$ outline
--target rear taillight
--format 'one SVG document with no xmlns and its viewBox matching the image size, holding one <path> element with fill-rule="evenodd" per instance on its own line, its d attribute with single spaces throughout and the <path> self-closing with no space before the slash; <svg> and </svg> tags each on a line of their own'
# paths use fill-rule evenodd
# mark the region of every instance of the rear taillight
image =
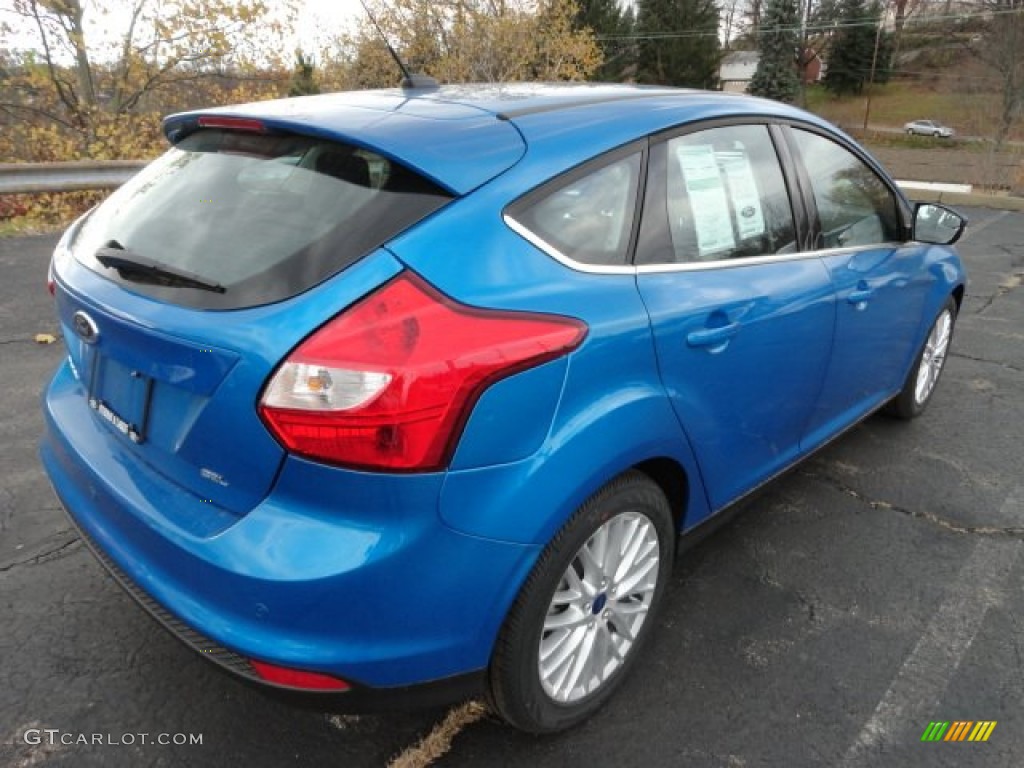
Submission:
<svg viewBox="0 0 1024 768">
<path fill-rule="evenodd" d="M 358 468 L 415 471 L 438 469 L 446 464 L 471 409 L 484 389 L 497 380 L 565 354 L 580 344 L 587 330 L 583 322 L 565 317 L 478 309 L 456 303 L 410 273 L 403 273 L 323 326 L 296 348 L 270 379 L 260 403 L 260 414 L 277 439 L 290 451 L 314 459 Z"/>
<path fill-rule="evenodd" d="M 48 268 L 47 281 L 47 290 L 51 296 L 55 296 L 55 280 L 54 275 L 53 264 L 52 259 Z"/>
</svg>

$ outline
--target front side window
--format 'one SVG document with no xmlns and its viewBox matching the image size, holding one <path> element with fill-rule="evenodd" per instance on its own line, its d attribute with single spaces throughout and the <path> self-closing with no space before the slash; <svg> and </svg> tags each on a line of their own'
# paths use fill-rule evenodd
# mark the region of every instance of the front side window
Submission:
<svg viewBox="0 0 1024 768">
<path fill-rule="evenodd" d="M 654 147 L 637 261 L 642 264 L 699 262 L 788 253 L 796 250 L 794 218 L 785 182 L 768 129 L 762 125 L 741 125 L 712 128 L 677 137 Z"/>
<path fill-rule="evenodd" d="M 510 214 L 513 219 L 546 244 L 573 261 L 591 265 L 624 265 L 634 216 L 637 188 L 641 164 L 641 154 L 635 153 L 583 175 L 571 174 L 566 181 L 528 197 L 511 209 Z"/>
<path fill-rule="evenodd" d="M 190 307 L 232 309 L 268 303 L 293 296 L 335 274 L 451 199 L 437 186 L 403 166 L 365 148 L 299 135 L 202 130 L 190 135 L 124 185 L 84 220 L 71 245 L 75 257 L 86 266 L 138 293 Z"/>
<path fill-rule="evenodd" d="M 897 241 L 900 237 L 898 205 L 894 194 L 872 169 L 845 148 L 828 139 L 805 130 L 793 129 L 792 134 L 810 179 L 821 228 L 818 248 L 836 248 L 862 246 Z"/>
</svg>

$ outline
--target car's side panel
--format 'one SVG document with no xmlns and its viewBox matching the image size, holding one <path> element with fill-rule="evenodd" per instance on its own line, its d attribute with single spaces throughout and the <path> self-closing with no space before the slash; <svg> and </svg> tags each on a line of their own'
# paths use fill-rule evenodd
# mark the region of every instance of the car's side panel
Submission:
<svg viewBox="0 0 1024 768">
<path fill-rule="evenodd" d="M 934 311 L 929 308 L 928 296 L 933 290 L 937 278 L 928 265 L 928 246 L 899 242 L 909 236 L 910 206 L 900 191 L 863 150 L 813 126 L 802 125 L 783 128 L 811 219 L 813 238 L 827 267 L 836 294 L 836 322 L 833 349 L 824 383 L 805 430 L 803 449 L 810 451 L 876 409 L 900 389 L 909 367 L 936 310 L 952 290 L 952 284 L 944 289 Z M 933 258 L 946 249 L 931 249 Z"/>
<path fill-rule="evenodd" d="M 706 517 L 708 509 L 696 462 L 659 384 L 636 371 L 632 381 L 606 388 L 608 364 L 597 355 L 576 353 L 572 358 L 566 386 L 550 435 L 537 453 L 519 462 L 448 473 L 441 491 L 441 519 L 462 532 L 527 544 L 545 544 L 579 505 L 611 479 L 637 464 L 657 457 L 675 460 L 687 477 L 687 498 L 681 501 L 686 513 L 680 527 Z M 615 367 L 625 369 L 635 365 L 637 359 L 624 351 Z"/>
<path fill-rule="evenodd" d="M 719 509 L 764 481 L 797 458 L 803 429 L 821 385 L 831 348 L 834 317 L 832 286 L 827 272 L 818 258 L 800 259 L 696 271 L 671 271 L 638 275 L 639 287 L 649 310 L 658 353 L 661 376 L 680 421 L 694 446 L 713 509 Z M 719 341 L 703 344 L 704 336 L 730 329 Z"/>
<path fill-rule="evenodd" d="M 544 440 L 529 457 L 521 457 L 523 442 L 509 439 L 490 425 L 498 422 L 519 424 L 544 412 L 553 394 L 548 385 L 538 386 L 539 371 L 512 377 L 487 390 L 468 421 L 442 494 L 442 518 L 453 527 L 482 536 L 527 543 L 541 543 L 551 536 L 579 503 L 608 480 L 637 463 L 662 456 L 676 460 L 690 476 L 688 514 L 705 515 L 706 501 L 686 439 L 672 413 L 659 379 L 646 309 L 640 298 L 631 268 L 615 274 L 588 274 L 565 267 L 501 223 L 498 228 L 479 224 L 510 198 L 508 187 L 517 188 L 517 181 L 501 177 L 468 199 L 452 202 L 444 216 L 431 218 L 388 245 L 397 257 L 444 292 L 467 304 L 501 309 L 556 313 L 582 319 L 589 330 L 583 345 L 570 356 L 564 389 L 557 393 L 557 410 L 545 425 Z M 480 456 L 487 456 L 493 466 L 469 469 Z M 486 504 L 466 504 L 466 499 L 487 498 Z"/>
<path fill-rule="evenodd" d="M 450 464 L 452 471 L 511 462 L 526 458 L 537 451 L 548 434 L 562 390 L 568 365 L 567 358 L 561 358 L 494 383 L 486 389 L 473 408 Z"/>
<path fill-rule="evenodd" d="M 805 446 L 815 446 L 832 433 L 865 415 L 886 400 L 902 385 L 906 362 L 916 348 L 921 318 L 924 314 L 926 293 L 932 280 L 922 269 L 924 247 L 914 244 L 904 246 L 884 245 L 822 256 L 828 268 L 836 290 L 836 324 L 834 348 L 822 391 L 808 423 Z"/>
<path fill-rule="evenodd" d="M 956 252 L 950 246 L 922 244 L 914 244 L 914 247 L 923 249 L 922 262 L 919 278 L 928 283 L 920 316 L 916 318 L 917 324 L 915 339 L 903 364 L 902 373 L 899 380 L 902 385 L 915 361 L 918 352 L 923 345 L 934 321 L 947 299 L 959 292 L 961 298 L 967 285 L 967 274 Z"/>
</svg>

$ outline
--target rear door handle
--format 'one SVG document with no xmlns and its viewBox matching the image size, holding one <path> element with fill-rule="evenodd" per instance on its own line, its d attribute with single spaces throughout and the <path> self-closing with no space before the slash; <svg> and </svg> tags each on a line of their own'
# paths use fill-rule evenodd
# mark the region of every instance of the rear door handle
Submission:
<svg viewBox="0 0 1024 768">
<path fill-rule="evenodd" d="M 721 345 L 729 341 L 739 330 L 742 324 L 738 322 L 733 322 L 723 326 L 712 328 L 706 328 L 690 332 L 686 337 L 688 345 L 692 347 L 709 347 Z"/>
<path fill-rule="evenodd" d="M 851 304 L 861 304 L 871 299 L 876 291 L 872 288 L 865 288 L 852 291 L 847 297 L 847 301 Z"/>
</svg>

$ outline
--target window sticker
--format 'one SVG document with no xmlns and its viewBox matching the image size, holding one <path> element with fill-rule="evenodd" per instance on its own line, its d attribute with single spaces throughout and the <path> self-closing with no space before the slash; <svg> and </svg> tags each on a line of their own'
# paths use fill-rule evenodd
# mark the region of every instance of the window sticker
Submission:
<svg viewBox="0 0 1024 768">
<path fill-rule="evenodd" d="M 735 216 L 739 239 L 744 240 L 764 234 L 766 227 L 758 190 L 748 156 L 741 150 L 716 152 L 716 156 L 719 166 L 726 177 Z"/>
<path fill-rule="evenodd" d="M 693 216 L 700 258 L 736 247 L 730 211 L 722 177 L 712 145 L 676 146 L 677 161 L 682 172 Z"/>
</svg>

